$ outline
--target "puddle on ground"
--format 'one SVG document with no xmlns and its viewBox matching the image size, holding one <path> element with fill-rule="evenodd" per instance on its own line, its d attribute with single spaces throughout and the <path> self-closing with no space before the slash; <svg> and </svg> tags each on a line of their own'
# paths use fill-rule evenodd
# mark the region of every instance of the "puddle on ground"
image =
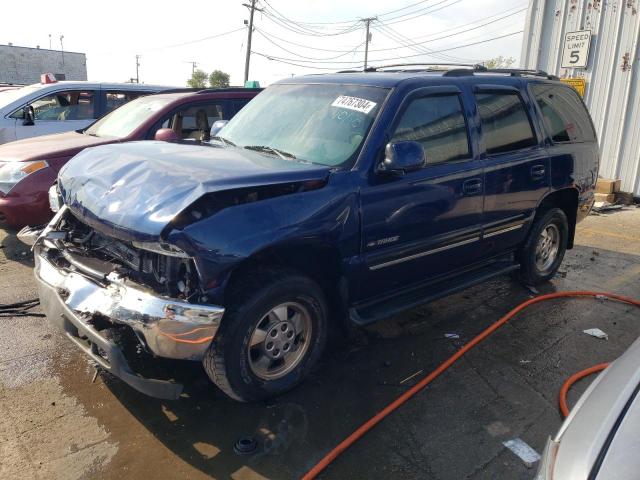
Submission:
<svg viewBox="0 0 640 480">
<path fill-rule="evenodd" d="M 88 414 L 83 404 L 64 387 L 56 369 L 59 364 L 67 364 L 73 352 L 58 344 L 66 339 L 53 335 L 43 334 L 42 319 L 23 318 L 5 322 L 0 342 L 3 346 L 0 367 L 0 457 L 0 476 L 3 480 L 33 478 L 71 480 L 90 478 L 107 467 L 118 451 L 118 445 L 96 418 Z M 22 334 L 14 336 L 13 327 L 20 328 Z M 32 329 L 38 329 L 38 335 L 30 335 Z"/>
</svg>

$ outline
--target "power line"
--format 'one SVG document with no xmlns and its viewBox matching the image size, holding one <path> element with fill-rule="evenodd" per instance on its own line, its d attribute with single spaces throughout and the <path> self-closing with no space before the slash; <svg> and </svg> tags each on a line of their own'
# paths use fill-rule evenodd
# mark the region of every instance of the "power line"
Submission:
<svg viewBox="0 0 640 480">
<path fill-rule="evenodd" d="M 298 63 L 295 63 L 295 58 L 294 61 L 286 60 L 253 50 L 252 53 L 258 55 L 267 59 L 271 61 L 276 61 L 276 62 L 305 68 L 329 71 L 334 71 L 338 68 L 346 68 L 344 67 L 321 67 L 310 65 L 306 65 Z M 359 65 L 351 67 L 345 67 L 350 68 L 362 70 L 362 65 Z"/>
<path fill-rule="evenodd" d="M 480 25 L 463 30 L 452 34 L 426 40 L 418 42 L 414 42 L 415 39 L 411 40 L 413 42 L 412 45 L 422 45 L 443 39 L 448 38 L 472 31 L 492 24 L 502 20 L 508 18 L 526 11 L 526 7 L 517 11 L 488 22 L 484 23 Z M 381 51 L 390 50 L 393 48 L 387 48 L 383 49 L 371 50 L 372 51 Z"/>
<path fill-rule="evenodd" d="M 461 2 L 463 0 L 454 0 L 450 3 L 436 9 L 435 7 L 451 0 L 441 0 L 441 1 L 428 7 L 422 9 L 407 13 L 391 18 L 385 18 L 384 20 L 387 25 L 403 22 L 415 19 L 423 16 L 452 6 L 456 4 Z M 404 17 L 411 17 L 401 20 L 397 20 Z"/>
<path fill-rule="evenodd" d="M 528 8 L 520 8 L 514 12 L 509 9 L 484 17 L 475 20 L 464 24 L 430 33 L 430 34 L 418 36 L 411 39 L 412 44 L 418 45 L 448 38 L 480 28 L 487 25 L 492 24 L 520 13 L 524 12 Z M 275 39 L 282 42 L 302 48 L 312 50 L 336 53 L 350 53 L 354 50 L 340 50 L 324 48 L 303 44 L 280 37 L 258 27 L 254 27 L 256 31 L 259 30 L 263 36 L 266 35 L 271 39 Z M 464 30 L 435 38 L 430 38 L 439 35 L 482 22 L 490 19 L 494 19 L 478 26 Z M 369 52 L 388 51 L 397 49 L 397 46 L 385 48 L 370 49 Z M 418 42 L 417 40 L 423 38 L 428 38 L 428 40 Z M 493 18 L 503 14 L 507 14 L 498 18 Z"/>
<path fill-rule="evenodd" d="M 433 51 L 423 46 L 416 46 L 412 45 L 413 40 L 390 27 L 384 24 L 380 24 L 376 26 L 384 31 L 383 35 L 392 35 L 388 37 L 415 52 L 422 53 L 429 55 L 435 58 L 439 58 L 448 61 L 465 61 L 468 59 L 461 59 L 452 55 L 442 54 L 433 54 Z"/>
<path fill-rule="evenodd" d="M 317 37 L 322 37 L 343 35 L 351 33 L 359 28 L 357 21 L 349 27 L 337 32 L 324 32 L 314 31 L 306 29 L 302 29 L 293 24 L 288 23 L 282 20 L 278 17 L 265 10 L 264 13 L 266 18 L 277 25 L 299 35 L 303 35 Z"/>
<path fill-rule="evenodd" d="M 188 45 L 205 41 L 227 35 L 246 29 L 244 27 L 240 28 L 218 34 L 205 37 L 198 39 L 180 43 L 176 44 L 168 45 L 160 47 L 156 47 L 149 49 L 143 50 L 140 52 L 144 53 L 161 50 L 173 48 Z"/>
<path fill-rule="evenodd" d="M 334 25 L 353 24 L 354 20 L 339 20 L 327 22 L 311 22 L 291 19 L 285 16 L 280 12 L 273 7 L 274 6 L 269 5 L 272 11 L 282 18 L 290 22 L 301 25 L 307 25 L 311 26 L 316 25 Z M 400 11 L 409 9 L 421 4 L 423 4 L 434 0 L 420 0 L 420 1 L 392 10 L 376 15 L 380 18 Z"/>
<path fill-rule="evenodd" d="M 303 59 L 314 60 L 330 60 L 340 58 L 352 54 L 356 53 L 357 49 L 361 47 L 365 42 L 363 42 L 358 45 L 350 50 L 335 56 L 331 57 L 327 57 L 321 58 L 305 56 L 284 47 L 273 40 L 266 35 L 260 29 L 256 29 L 257 33 L 270 43 L 274 45 L 284 51 L 290 54 L 294 55 Z"/>
<path fill-rule="evenodd" d="M 376 25 L 376 30 L 380 32 L 385 36 L 399 43 L 399 44 L 416 52 L 421 53 L 449 61 L 460 61 L 460 59 L 447 54 L 433 54 L 433 51 L 425 47 L 412 45 L 412 40 L 388 26 L 382 24 Z"/>
<path fill-rule="evenodd" d="M 415 54 L 409 55 L 391 57 L 372 60 L 370 62 L 378 62 L 389 61 L 408 58 L 413 58 L 421 56 L 427 56 L 440 53 L 467 47 L 490 42 L 509 37 L 514 35 L 521 34 L 523 30 L 518 31 L 479 41 L 431 51 L 428 53 L 423 52 Z M 311 61 L 307 62 L 301 61 L 301 63 L 306 63 L 313 64 L 317 63 L 338 64 L 349 64 L 353 62 L 339 61 Z M 270 59 L 275 60 L 298 61 L 300 60 L 282 57 L 261 53 L 261 55 Z"/>
</svg>

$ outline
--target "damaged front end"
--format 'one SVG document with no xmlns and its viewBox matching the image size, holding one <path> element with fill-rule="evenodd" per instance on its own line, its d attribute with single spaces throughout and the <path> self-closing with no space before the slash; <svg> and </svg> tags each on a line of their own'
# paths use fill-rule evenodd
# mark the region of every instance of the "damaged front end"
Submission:
<svg viewBox="0 0 640 480">
<path fill-rule="evenodd" d="M 101 367 L 119 377 L 143 393 L 160 398 L 178 398 L 183 386 L 171 382 L 143 378 L 132 371 L 125 356 L 125 343 L 133 341 L 137 346 L 155 356 L 173 359 L 201 360 L 217 331 L 224 312 L 222 307 L 205 304 L 206 298 L 201 290 L 193 259 L 177 248 L 161 242 L 131 242 L 104 235 L 76 218 L 67 207 L 63 207 L 35 242 L 36 277 L 42 305 L 50 321 L 56 324 Z"/>
</svg>

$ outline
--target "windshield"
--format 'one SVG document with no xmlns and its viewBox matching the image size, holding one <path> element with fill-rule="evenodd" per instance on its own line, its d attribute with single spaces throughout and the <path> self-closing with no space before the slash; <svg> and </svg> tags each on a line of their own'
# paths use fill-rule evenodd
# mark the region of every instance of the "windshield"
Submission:
<svg viewBox="0 0 640 480">
<path fill-rule="evenodd" d="M 28 95 L 41 89 L 43 85 L 38 84 L 32 85 L 14 89 L 4 90 L 0 92 L 0 108 L 4 107 Z"/>
<path fill-rule="evenodd" d="M 329 166 L 344 166 L 353 162 L 387 94 L 388 89 L 355 85 L 321 84 L 284 85 L 271 86 L 248 103 L 219 133 L 220 139 L 236 146 L 293 159 Z"/>
<path fill-rule="evenodd" d="M 122 138 L 129 135 L 144 122 L 168 104 L 176 99 L 172 97 L 166 97 L 146 96 L 131 101 L 114 110 L 87 128 L 84 133 L 100 137 L 115 138 Z"/>
</svg>

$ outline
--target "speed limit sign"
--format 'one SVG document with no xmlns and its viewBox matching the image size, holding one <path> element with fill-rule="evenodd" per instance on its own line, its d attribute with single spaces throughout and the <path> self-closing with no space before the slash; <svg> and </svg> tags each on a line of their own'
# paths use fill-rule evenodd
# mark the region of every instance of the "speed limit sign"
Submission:
<svg viewBox="0 0 640 480">
<path fill-rule="evenodd" d="M 587 64 L 591 37 L 591 30 L 581 30 L 583 31 L 568 32 L 565 34 L 561 68 L 586 68 Z"/>
</svg>

